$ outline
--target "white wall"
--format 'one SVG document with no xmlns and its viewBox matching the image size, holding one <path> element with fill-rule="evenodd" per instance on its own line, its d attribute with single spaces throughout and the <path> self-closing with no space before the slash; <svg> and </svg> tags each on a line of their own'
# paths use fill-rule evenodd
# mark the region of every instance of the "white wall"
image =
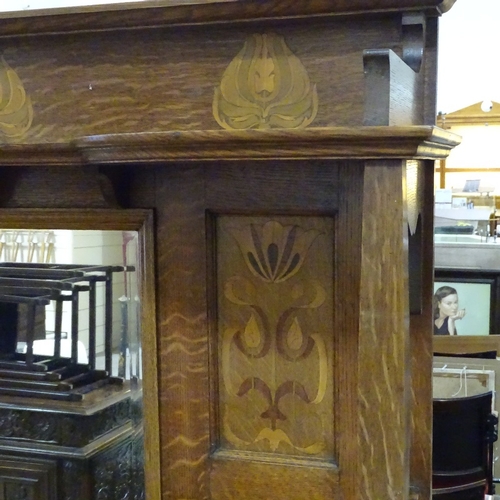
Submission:
<svg viewBox="0 0 500 500">
<path fill-rule="evenodd" d="M 500 31 L 498 24 L 500 17 L 500 0 L 457 0 L 452 9 L 440 18 L 439 50 L 438 55 L 438 78 L 437 111 L 449 113 L 484 100 L 489 100 L 500 102 L 500 64 L 498 64 L 498 52 L 500 45 Z"/>
<path fill-rule="evenodd" d="M 497 61 L 497 53 L 500 46 L 500 31 L 497 26 L 500 16 L 500 0 L 457 0 L 451 10 L 440 18 L 438 65 L 437 111 L 445 113 L 450 113 L 483 101 L 491 101 L 500 102 L 500 66 Z M 447 168 L 500 168 L 500 125 L 478 125 L 471 126 L 453 126 L 451 131 L 462 136 L 462 143 L 452 150 L 446 162 Z M 467 179 L 480 178 L 482 185 L 494 186 L 496 192 L 500 191 L 500 174 L 491 172 L 481 172 L 476 175 L 470 173 L 447 173 L 446 178 L 446 188 L 458 188 L 464 185 Z M 439 175 L 435 176 L 435 185 L 439 187 Z"/>
</svg>

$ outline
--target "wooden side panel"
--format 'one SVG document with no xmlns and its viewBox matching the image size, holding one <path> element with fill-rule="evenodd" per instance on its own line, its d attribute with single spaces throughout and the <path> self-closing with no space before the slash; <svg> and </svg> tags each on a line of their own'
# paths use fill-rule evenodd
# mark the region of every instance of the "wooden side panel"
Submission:
<svg viewBox="0 0 500 500">
<path fill-rule="evenodd" d="M 210 447 L 209 420 L 209 402 L 211 398 L 209 389 L 206 284 L 206 262 L 204 180 L 202 166 L 174 170 L 160 169 L 155 171 L 157 190 L 152 195 L 157 199 L 157 274 L 159 329 L 159 364 L 160 424 L 162 467 L 162 498 L 179 499 L 183 498 L 202 499 L 210 497 L 206 463 Z"/>
<path fill-rule="evenodd" d="M 407 256 L 406 246 L 407 226 L 403 195 L 403 177 L 405 172 L 401 162 L 374 163 L 367 163 L 364 177 L 362 254 L 361 265 L 359 343 L 359 410 L 361 469 L 359 497 L 369 499 L 407 499 L 409 488 L 409 401 L 410 391 Z"/>
<path fill-rule="evenodd" d="M 156 169 L 157 234 L 160 342 L 160 405 L 164 498 L 236 498 L 261 499 L 264 490 L 281 499 L 319 498 L 340 498 L 333 428 L 335 415 L 341 411 L 334 399 L 333 353 L 335 332 L 333 326 L 334 218 L 339 191 L 338 169 L 323 164 L 309 165 L 306 169 L 295 162 L 288 164 L 269 164 L 264 170 L 259 163 L 206 165 L 202 167 Z M 321 233 L 309 248 L 311 258 L 293 283 L 278 283 L 278 293 L 273 292 L 273 284 L 256 278 L 240 260 L 244 254 L 226 227 L 247 227 L 250 220 L 258 225 L 273 219 L 285 228 L 295 225 Z M 277 371 L 280 378 L 270 401 L 252 389 L 240 396 L 228 394 L 224 376 L 225 362 L 238 392 L 249 377 L 274 385 L 269 379 L 272 361 L 245 357 L 234 342 L 229 346 L 231 353 L 228 359 L 224 353 L 224 338 L 217 340 L 218 324 L 230 331 L 233 320 L 249 326 L 248 308 L 254 311 L 254 319 L 244 334 L 249 343 L 258 342 L 254 324 L 260 324 L 264 313 L 269 314 Z M 258 298 L 261 309 L 244 307 L 242 314 L 235 303 L 247 300 L 248 287 L 227 289 L 236 271 L 257 282 L 263 293 Z M 215 246 L 215 256 L 220 251 L 220 274 L 218 282 L 207 276 L 211 251 L 210 226 L 205 219 L 206 209 L 224 226 L 218 228 L 222 235 Z M 294 365 L 286 356 L 303 347 L 300 328 L 310 352 Z M 226 432 L 224 417 L 226 401 L 242 419 L 229 417 L 233 434 Z M 309 429 L 303 436 L 297 428 L 298 411 L 303 418 L 300 425 Z M 325 312 L 316 318 L 317 306 L 322 300 L 326 305 Z M 282 335 L 281 343 L 285 356 L 278 353 L 277 331 Z M 234 434 L 242 441 L 251 441 L 250 447 L 233 438 Z M 282 414 L 287 417 L 286 426 L 277 416 Z M 234 302 L 222 302 L 228 294 Z M 253 407 L 244 396 L 255 399 Z M 270 418 L 260 418 L 268 409 Z M 325 188 L 317 191 L 318 182 Z M 218 293 L 220 309 L 216 308 Z"/>
<path fill-rule="evenodd" d="M 432 317 L 433 273 L 433 217 L 434 195 L 433 183 L 434 179 L 434 162 L 423 162 L 418 169 L 420 178 L 419 183 L 423 186 L 420 213 L 419 230 L 421 234 L 420 250 L 421 294 L 421 309 L 419 313 L 412 313 L 410 317 L 410 338 L 412 390 L 411 395 L 411 428 L 412 432 L 410 474 L 412 486 L 418 491 L 422 498 L 430 497 L 431 474 L 432 470 L 431 444 L 432 438 L 432 346 L 433 340 Z"/>
<path fill-rule="evenodd" d="M 212 466 L 213 500 L 260 500 L 270 498 L 282 500 L 334 500 L 347 499 L 339 489 L 338 476 L 330 471 L 313 466 L 307 467 L 294 467 L 272 464 L 254 463 L 250 468 L 247 461 L 230 461 L 232 462 L 215 461 Z"/>
<path fill-rule="evenodd" d="M 335 412 L 339 462 L 341 472 L 340 479 L 343 499 L 356 498 L 359 494 L 361 468 L 361 459 L 358 439 L 360 428 L 357 415 L 359 406 L 357 395 L 359 380 L 358 360 L 359 356 L 359 327 L 362 232 L 363 203 L 361 203 L 364 183 L 364 162 L 344 162 L 340 165 L 341 194 L 339 205 L 337 230 L 336 277 L 335 299 L 337 312 L 336 318 L 338 335 L 335 341 L 335 355 L 336 405 Z"/>
</svg>

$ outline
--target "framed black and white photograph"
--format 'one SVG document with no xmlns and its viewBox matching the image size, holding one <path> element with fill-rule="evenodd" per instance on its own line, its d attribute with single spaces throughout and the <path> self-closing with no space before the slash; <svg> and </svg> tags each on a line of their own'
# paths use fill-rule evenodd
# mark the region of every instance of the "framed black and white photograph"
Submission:
<svg viewBox="0 0 500 500">
<path fill-rule="evenodd" d="M 434 335 L 487 335 L 499 333 L 499 309 L 496 302 L 500 296 L 498 292 L 500 280 L 500 275 L 498 271 L 437 269 L 435 273 L 433 304 Z"/>
</svg>

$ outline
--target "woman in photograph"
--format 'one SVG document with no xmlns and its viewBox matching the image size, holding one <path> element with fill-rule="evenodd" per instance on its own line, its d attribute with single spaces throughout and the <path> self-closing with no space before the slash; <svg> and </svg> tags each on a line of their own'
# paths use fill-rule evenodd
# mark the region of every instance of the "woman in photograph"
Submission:
<svg viewBox="0 0 500 500">
<path fill-rule="evenodd" d="M 458 296 L 456 289 L 449 286 L 442 286 L 436 290 L 433 301 L 434 311 L 434 335 L 457 335 L 457 332 L 455 324 L 456 321 L 462 319 L 465 315 L 465 309 L 459 309 Z"/>
</svg>

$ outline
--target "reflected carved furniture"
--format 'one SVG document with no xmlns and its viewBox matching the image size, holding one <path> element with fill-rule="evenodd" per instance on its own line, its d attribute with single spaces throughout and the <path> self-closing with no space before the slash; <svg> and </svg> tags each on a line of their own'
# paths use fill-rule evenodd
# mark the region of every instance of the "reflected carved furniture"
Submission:
<svg viewBox="0 0 500 500">
<path fill-rule="evenodd" d="M 90 400 L 79 402 L 62 402 L 11 397 L 3 397 L 0 406 L 0 492 L 6 500 L 21 498 L 41 500 L 90 500 L 104 498 L 144 498 L 143 475 L 143 438 L 137 409 L 141 404 L 131 395 L 130 388 L 121 388 L 97 390 Z"/>
<path fill-rule="evenodd" d="M 3 339 L 0 358 L 0 499 L 89 500 L 104 498 L 144 498 L 142 418 L 141 399 L 136 380 L 127 381 L 112 375 L 111 341 L 112 337 L 112 273 L 125 271 L 124 267 L 1 263 L 0 269 L 0 317 Z M 36 355 L 33 348 L 35 335 L 37 308 L 42 311 L 51 301 L 55 302 L 55 327 L 53 353 Z M 102 282 L 104 287 L 104 369 L 96 369 L 96 282 Z M 77 348 L 79 332 L 79 299 L 88 292 L 89 364 L 78 363 Z M 71 349 L 66 358 L 61 352 L 61 327 L 64 301 L 71 303 Z M 23 325 L 27 347 L 25 354 L 17 351 L 19 324 Z"/>
</svg>

